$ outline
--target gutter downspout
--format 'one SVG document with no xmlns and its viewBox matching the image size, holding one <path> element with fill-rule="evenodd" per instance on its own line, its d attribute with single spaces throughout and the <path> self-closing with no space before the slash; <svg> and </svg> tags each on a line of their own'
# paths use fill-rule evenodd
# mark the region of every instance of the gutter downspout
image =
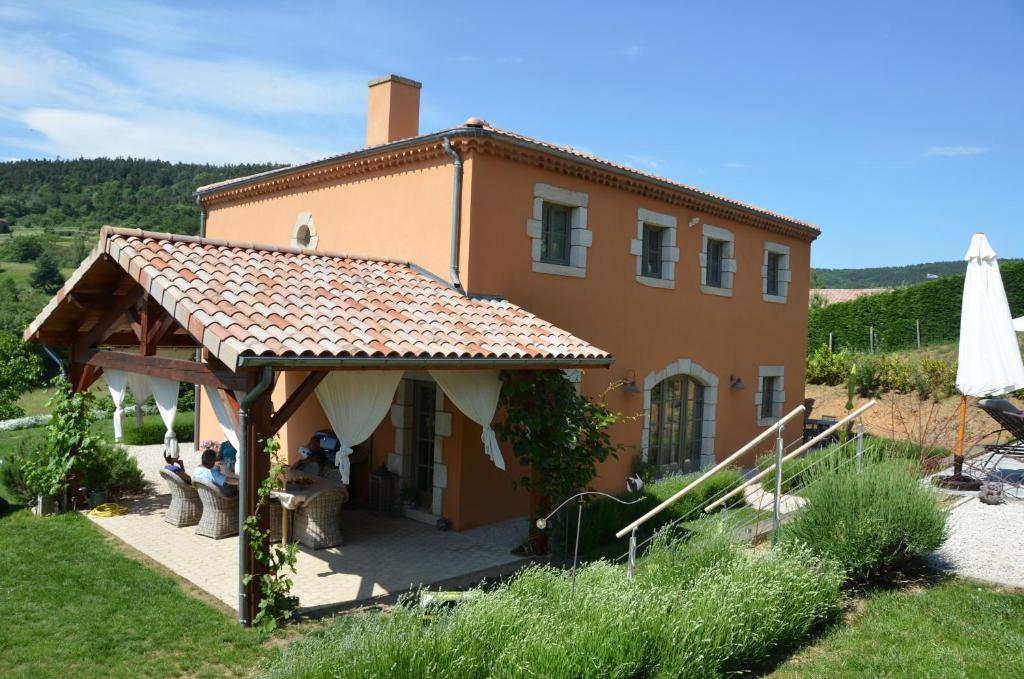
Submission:
<svg viewBox="0 0 1024 679">
<path fill-rule="evenodd" d="M 458 153 L 452 146 L 448 137 L 444 137 L 443 143 L 444 150 L 454 161 L 452 220 L 451 232 L 450 277 L 452 285 L 459 291 L 465 293 L 459 275 L 459 257 L 461 222 L 461 203 L 463 163 Z"/>
<path fill-rule="evenodd" d="M 239 502 L 238 575 L 238 613 L 240 625 L 248 627 L 251 623 L 247 616 L 248 598 L 246 592 L 246 560 L 248 549 L 245 526 L 246 508 L 248 501 L 249 467 L 248 447 L 254 443 L 247 440 L 248 410 L 252 403 L 272 385 L 274 372 L 272 367 L 268 366 L 263 371 L 259 383 L 242 397 L 239 403 L 239 448 L 237 456 L 239 481 L 238 486 Z"/>
<path fill-rule="evenodd" d="M 194 412 L 193 443 L 197 453 L 200 440 L 199 432 L 200 430 L 200 385 L 194 384 Z M 199 233 L 200 238 L 205 237 L 207 212 L 202 202 L 201 198 L 197 195 L 196 202 L 200 210 Z M 201 349 L 196 349 L 194 359 L 196 363 L 201 363 Z"/>
</svg>

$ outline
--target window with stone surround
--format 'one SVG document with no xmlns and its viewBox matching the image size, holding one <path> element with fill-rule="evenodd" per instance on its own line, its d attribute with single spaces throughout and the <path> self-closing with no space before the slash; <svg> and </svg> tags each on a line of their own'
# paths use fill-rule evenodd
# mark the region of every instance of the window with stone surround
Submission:
<svg viewBox="0 0 1024 679">
<path fill-rule="evenodd" d="M 662 369 L 648 374 L 644 380 L 644 425 L 641 442 L 642 460 L 659 465 L 666 471 L 685 471 L 708 467 L 714 464 L 715 417 L 719 378 L 689 359 L 678 359 Z"/>
<path fill-rule="evenodd" d="M 735 238 L 732 232 L 726 229 L 704 223 L 702 235 L 702 249 L 699 256 L 701 271 L 701 289 L 704 293 L 731 297 L 734 283 L 734 277 L 736 270 L 735 247 Z"/>
<path fill-rule="evenodd" d="M 676 246 L 677 228 L 677 219 L 673 216 L 639 208 L 637 218 L 637 236 L 630 242 L 630 251 L 636 258 L 636 279 L 639 283 L 653 287 L 666 288 L 673 288 L 676 275 L 675 268 L 679 258 L 679 250 Z"/>
<path fill-rule="evenodd" d="M 788 288 L 791 280 L 790 257 L 790 248 L 786 245 L 770 242 L 766 242 L 764 247 L 762 269 L 762 294 L 765 301 L 777 303 L 786 303 L 788 298 Z"/>
<path fill-rule="evenodd" d="M 537 182 L 534 187 L 534 198 L 532 216 L 527 223 L 527 234 L 531 239 L 532 271 L 541 273 L 579 277 L 586 277 L 587 251 L 592 243 L 592 233 L 587 227 L 588 193 L 577 192 Z"/>
<path fill-rule="evenodd" d="M 310 211 L 305 211 L 298 214 L 296 221 L 293 227 L 292 236 L 290 244 L 293 247 L 305 249 L 316 249 L 318 242 L 318 237 L 315 224 Z"/>
<path fill-rule="evenodd" d="M 758 390 L 755 395 L 754 399 L 756 410 L 758 426 L 768 426 L 775 423 L 781 418 L 785 400 L 784 381 L 784 366 L 760 366 L 758 374 Z"/>
</svg>

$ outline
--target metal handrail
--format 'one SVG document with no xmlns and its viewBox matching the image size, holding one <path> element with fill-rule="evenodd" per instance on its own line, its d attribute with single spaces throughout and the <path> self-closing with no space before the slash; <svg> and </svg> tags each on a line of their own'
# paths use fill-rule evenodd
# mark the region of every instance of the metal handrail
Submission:
<svg viewBox="0 0 1024 679">
<path fill-rule="evenodd" d="M 838 428 L 877 404 L 876 400 L 871 400 L 844 417 L 812 439 L 781 458 L 781 462 L 783 463 L 801 454 L 832 434 Z M 704 508 L 704 512 L 710 512 L 727 501 L 732 497 L 741 492 L 747 487 L 756 483 L 775 470 L 777 464 L 773 462 L 770 466 L 733 489 L 730 493 L 710 503 Z"/>
<path fill-rule="evenodd" d="M 688 485 L 661 503 L 657 506 L 616 533 L 616 538 L 621 538 L 631 531 L 637 528 L 669 506 L 673 504 L 697 487 L 708 478 L 726 467 L 738 458 L 745 454 L 776 431 L 784 427 L 785 423 L 805 410 L 805 407 L 801 404 L 727 458 L 710 469 Z"/>
</svg>

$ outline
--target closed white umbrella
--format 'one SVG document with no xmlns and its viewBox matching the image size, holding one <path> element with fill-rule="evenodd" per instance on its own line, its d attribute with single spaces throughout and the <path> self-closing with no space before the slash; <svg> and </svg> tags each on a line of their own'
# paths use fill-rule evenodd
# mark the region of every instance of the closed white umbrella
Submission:
<svg viewBox="0 0 1024 679">
<path fill-rule="evenodd" d="M 965 257 L 968 263 L 963 292 L 959 349 L 959 358 L 956 385 L 962 395 L 958 443 L 954 461 L 954 474 L 946 481 L 967 481 L 962 474 L 966 396 L 984 397 L 1002 394 L 1024 388 L 1024 367 L 995 253 L 983 233 L 975 233 Z"/>
</svg>

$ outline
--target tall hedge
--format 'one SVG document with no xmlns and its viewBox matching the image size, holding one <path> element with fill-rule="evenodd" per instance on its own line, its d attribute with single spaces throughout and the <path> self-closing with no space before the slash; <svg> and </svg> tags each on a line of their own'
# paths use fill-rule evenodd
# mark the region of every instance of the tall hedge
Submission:
<svg viewBox="0 0 1024 679">
<path fill-rule="evenodd" d="M 833 304 L 810 311 L 808 327 L 809 348 L 814 348 L 828 343 L 829 332 L 833 333 L 833 348 L 869 349 L 869 327 L 875 327 L 875 351 L 909 348 L 916 346 L 915 320 L 920 320 L 922 345 L 952 341 L 958 338 L 964 276 L 958 275 L 913 285 L 886 293 L 862 297 L 852 301 Z M 1024 314 L 1024 262 L 1007 262 L 1000 265 L 1003 282 L 1014 318 Z"/>
</svg>

